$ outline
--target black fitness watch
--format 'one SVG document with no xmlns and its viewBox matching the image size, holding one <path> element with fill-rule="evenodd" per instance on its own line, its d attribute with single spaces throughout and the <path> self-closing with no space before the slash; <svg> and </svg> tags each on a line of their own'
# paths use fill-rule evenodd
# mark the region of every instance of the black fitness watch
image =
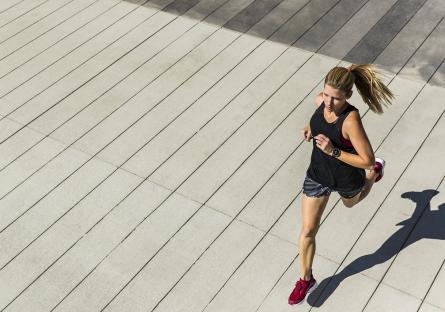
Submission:
<svg viewBox="0 0 445 312">
<path fill-rule="evenodd" d="M 338 158 L 341 154 L 341 150 L 337 148 L 334 147 L 332 150 L 331 155 L 332 156 L 335 158 Z"/>
</svg>

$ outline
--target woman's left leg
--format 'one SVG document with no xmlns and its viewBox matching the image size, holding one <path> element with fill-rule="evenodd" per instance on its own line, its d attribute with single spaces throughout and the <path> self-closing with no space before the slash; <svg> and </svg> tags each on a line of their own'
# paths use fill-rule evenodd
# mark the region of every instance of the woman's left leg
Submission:
<svg viewBox="0 0 445 312">
<path fill-rule="evenodd" d="M 301 279 L 309 281 L 311 279 L 312 265 L 315 253 L 316 244 L 315 237 L 320 225 L 320 221 L 325 208 L 329 199 L 329 195 L 317 197 L 310 197 L 302 193 L 301 210 L 301 214 L 302 220 L 299 241 L 299 259 Z"/>
<path fill-rule="evenodd" d="M 365 184 L 363 190 L 352 198 L 347 198 L 342 196 L 341 198 L 343 202 L 346 207 L 351 208 L 357 204 L 365 198 L 370 192 L 373 186 L 378 175 L 378 173 L 374 170 L 369 170 L 366 175 Z"/>
</svg>

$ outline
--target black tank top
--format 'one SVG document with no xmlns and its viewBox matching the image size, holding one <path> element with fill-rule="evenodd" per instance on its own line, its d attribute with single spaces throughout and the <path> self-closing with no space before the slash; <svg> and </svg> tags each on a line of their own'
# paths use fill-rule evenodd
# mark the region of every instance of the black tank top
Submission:
<svg viewBox="0 0 445 312">
<path fill-rule="evenodd" d="M 315 140 L 313 140 L 313 149 L 311 157 L 311 162 L 307 172 L 308 177 L 315 181 L 336 191 L 351 191 L 361 188 L 365 182 L 365 170 L 354 167 L 326 154 L 316 146 Z M 313 137 L 322 133 L 329 138 L 334 146 L 346 152 L 356 154 L 357 153 L 350 141 L 343 138 L 342 131 L 342 126 L 349 113 L 353 111 L 357 111 L 357 108 L 349 104 L 333 123 L 328 123 L 324 117 L 324 109 L 325 107 L 324 102 L 317 108 L 310 121 L 310 126 Z"/>
</svg>

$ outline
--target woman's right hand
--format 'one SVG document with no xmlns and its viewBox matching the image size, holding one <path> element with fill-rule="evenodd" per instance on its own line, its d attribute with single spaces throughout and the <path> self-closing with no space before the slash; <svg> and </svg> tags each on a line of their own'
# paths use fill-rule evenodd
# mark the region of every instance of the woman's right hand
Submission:
<svg viewBox="0 0 445 312">
<path fill-rule="evenodd" d="M 312 139 L 312 135 L 311 130 L 309 126 L 305 126 L 301 131 L 304 137 L 304 140 L 308 142 Z"/>
</svg>

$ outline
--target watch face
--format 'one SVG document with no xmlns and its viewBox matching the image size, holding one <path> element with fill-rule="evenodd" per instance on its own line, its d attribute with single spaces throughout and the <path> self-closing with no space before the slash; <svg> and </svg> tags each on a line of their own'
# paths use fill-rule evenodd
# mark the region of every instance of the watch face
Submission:
<svg viewBox="0 0 445 312">
<path fill-rule="evenodd" d="M 340 150 L 338 148 L 334 148 L 332 153 L 334 157 L 339 157 L 340 155 Z"/>
</svg>

